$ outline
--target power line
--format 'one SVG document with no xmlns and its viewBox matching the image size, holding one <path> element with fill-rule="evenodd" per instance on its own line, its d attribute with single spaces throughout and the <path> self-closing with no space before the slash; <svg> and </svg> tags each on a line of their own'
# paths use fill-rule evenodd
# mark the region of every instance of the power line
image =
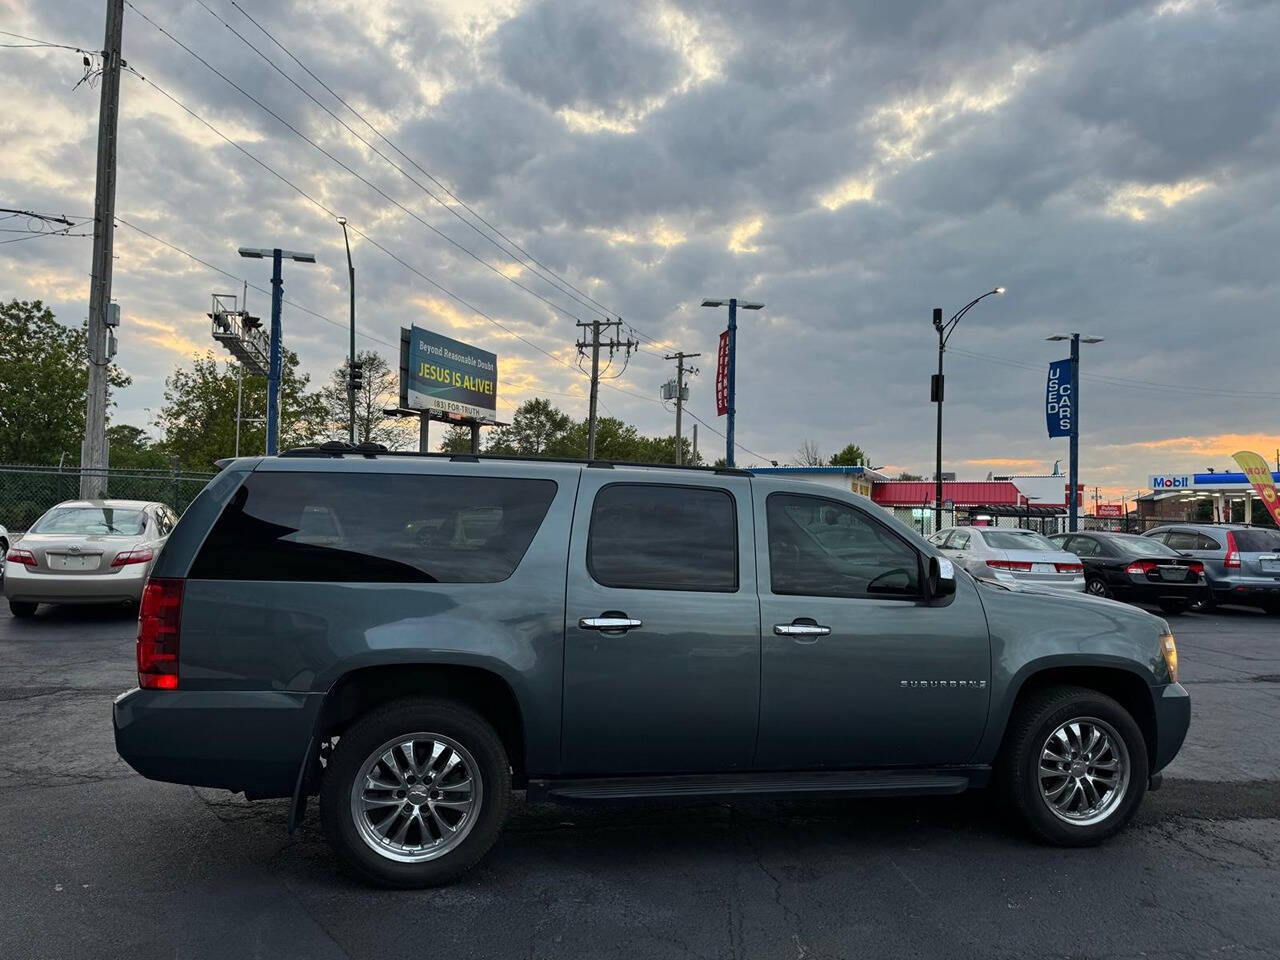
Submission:
<svg viewBox="0 0 1280 960">
<path fill-rule="evenodd" d="M 619 317 L 617 311 L 612 310 L 537 259 L 522 246 L 481 215 L 382 133 L 378 128 L 335 91 L 271 33 L 241 7 L 236 0 L 230 0 L 232 6 L 323 88 L 384 142 L 440 188 L 449 198 L 462 207 L 531 262 L 561 280 L 564 284 L 603 311 L 606 316 Z"/>
<path fill-rule="evenodd" d="M 294 134 L 390 203 L 472 259 L 503 279 L 537 299 L 552 309 L 578 322 L 580 318 L 574 313 L 555 303 L 487 261 L 470 249 L 439 229 L 330 152 L 252 94 L 143 12 L 130 0 L 124 0 L 129 7 L 160 33 Z M 337 217 L 336 213 L 325 208 L 330 217 Z"/>
<path fill-rule="evenodd" d="M 8 31 L 0 30 L 0 35 L 22 40 L 28 42 L 22 45 L 14 44 L 0 44 L 4 47 L 17 47 L 21 46 L 28 47 L 57 48 L 69 50 L 90 55 L 101 55 L 101 51 L 90 50 L 70 45 L 48 41 L 15 33 Z"/>
</svg>

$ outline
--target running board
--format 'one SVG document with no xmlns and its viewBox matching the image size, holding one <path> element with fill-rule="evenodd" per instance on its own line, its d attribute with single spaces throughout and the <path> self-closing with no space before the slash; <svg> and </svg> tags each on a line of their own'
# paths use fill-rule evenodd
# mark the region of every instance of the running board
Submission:
<svg viewBox="0 0 1280 960">
<path fill-rule="evenodd" d="M 534 800 L 581 801 L 607 801 L 649 798 L 687 798 L 785 796 L 817 797 L 934 795 L 956 794 L 983 783 L 985 771 L 900 771 L 838 771 L 661 776 L 564 780 L 531 779 L 528 783 L 528 798 Z"/>
</svg>

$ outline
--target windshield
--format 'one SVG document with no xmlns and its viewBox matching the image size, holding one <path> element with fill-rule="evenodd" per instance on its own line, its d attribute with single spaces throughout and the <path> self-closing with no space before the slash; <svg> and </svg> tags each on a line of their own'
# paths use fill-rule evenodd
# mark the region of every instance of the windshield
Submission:
<svg viewBox="0 0 1280 960">
<path fill-rule="evenodd" d="M 1233 530 L 1237 546 L 1241 552 L 1250 553 L 1280 550 L 1280 531 L 1265 529 Z"/>
<path fill-rule="evenodd" d="M 988 545 L 996 549 L 1007 550 L 1033 550 L 1059 552 L 1063 549 L 1039 534 L 1029 531 L 1005 530 L 988 530 L 982 530 L 982 536 Z"/>
<path fill-rule="evenodd" d="M 1150 537 L 1128 534 L 1114 534 L 1105 538 L 1124 554 L 1128 556 L 1139 557 L 1180 557 L 1181 553 Z"/>
<path fill-rule="evenodd" d="M 136 536 L 141 534 L 145 527 L 145 513 L 141 510 L 104 507 L 81 507 L 54 508 L 36 523 L 29 532 L 35 534 Z"/>
</svg>

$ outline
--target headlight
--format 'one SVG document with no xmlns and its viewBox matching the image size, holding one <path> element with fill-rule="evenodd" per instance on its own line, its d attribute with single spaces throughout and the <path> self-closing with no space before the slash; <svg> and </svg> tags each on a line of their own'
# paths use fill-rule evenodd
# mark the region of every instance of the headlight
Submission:
<svg viewBox="0 0 1280 960">
<path fill-rule="evenodd" d="M 1171 682 L 1178 682 L 1178 656 L 1175 639 L 1172 632 L 1165 632 L 1160 639 L 1161 652 L 1168 670 Z"/>
</svg>

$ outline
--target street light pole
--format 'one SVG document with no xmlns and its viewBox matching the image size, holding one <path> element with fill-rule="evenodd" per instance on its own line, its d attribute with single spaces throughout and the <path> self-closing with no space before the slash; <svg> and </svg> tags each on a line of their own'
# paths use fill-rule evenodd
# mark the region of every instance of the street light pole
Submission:
<svg viewBox="0 0 1280 960">
<path fill-rule="evenodd" d="M 735 407 L 736 387 L 736 351 L 737 311 L 739 307 L 745 310 L 759 310 L 765 307 L 763 303 L 740 301 L 736 298 L 720 299 L 721 300 L 704 299 L 701 305 L 705 307 L 715 307 L 728 306 L 728 328 L 726 386 L 726 412 L 727 418 L 725 467 L 734 468 L 735 430 L 736 411 Z"/>
<path fill-rule="evenodd" d="M 355 329 L 355 273 L 350 251 L 346 217 L 337 217 L 338 223 L 342 226 L 348 264 L 349 280 L 349 301 L 350 333 L 348 378 L 349 437 L 348 442 L 354 446 L 356 442 L 356 394 L 350 373 L 354 368 L 356 360 Z"/>
<path fill-rule="evenodd" d="M 938 335 L 938 370 L 931 385 L 931 400 L 937 404 L 935 487 L 934 532 L 941 528 L 943 501 L 942 457 L 942 438 L 944 387 L 944 355 L 946 344 L 959 321 L 969 310 L 986 297 L 994 295 L 1002 295 L 1005 291 L 1004 286 L 996 286 L 991 290 L 972 300 L 958 311 L 944 324 L 942 320 L 942 309 L 938 307 L 933 308 L 932 321 Z"/>
<path fill-rule="evenodd" d="M 1069 532 L 1076 532 L 1078 528 L 1078 503 L 1077 499 L 1080 399 L 1079 360 L 1079 348 L 1081 343 L 1091 344 L 1103 342 L 1103 338 L 1082 335 L 1077 332 L 1068 335 L 1054 335 L 1045 339 L 1049 341 L 1070 340 L 1071 346 L 1070 361 L 1070 379 L 1072 387 L 1069 441 L 1068 520 Z"/>
<path fill-rule="evenodd" d="M 275 248 L 267 249 L 241 247 L 238 252 L 242 257 L 260 259 L 271 257 L 273 265 L 272 280 L 272 307 L 270 331 L 270 351 L 269 356 L 266 439 L 267 455 L 272 456 L 277 453 L 279 428 L 279 398 L 282 375 L 282 342 L 281 315 L 283 295 L 282 272 L 282 263 L 285 258 L 298 262 L 315 263 L 317 258 L 312 254 Z"/>
</svg>

